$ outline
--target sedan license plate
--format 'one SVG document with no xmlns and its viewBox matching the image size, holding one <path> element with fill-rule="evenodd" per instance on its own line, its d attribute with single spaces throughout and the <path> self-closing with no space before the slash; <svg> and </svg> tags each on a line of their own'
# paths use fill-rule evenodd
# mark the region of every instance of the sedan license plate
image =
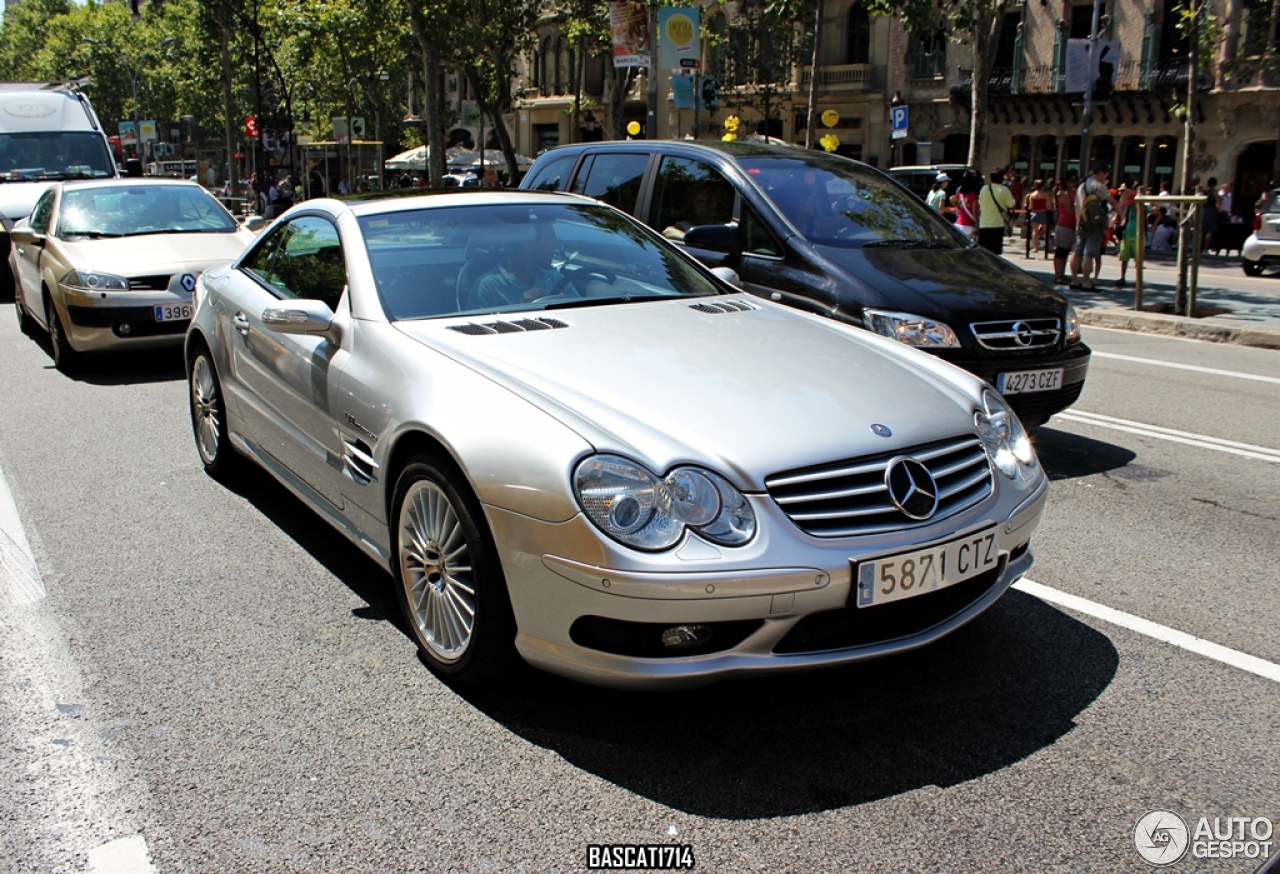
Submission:
<svg viewBox="0 0 1280 874">
<path fill-rule="evenodd" d="M 1061 388 L 1063 372 L 1062 368 L 1004 373 L 998 374 L 996 387 L 998 392 L 1002 395 L 1054 390 Z"/>
<path fill-rule="evenodd" d="M 154 306 L 155 319 L 157 322 L 178 321 L 190 321 L 193 315 L 193 305 L 189 303 L 177 303 L 173 304 L 159 305 Z"/>
<path fill-rule="evenodd" d="M 979 575 L 997 566 L 999 559 L 994 527 L 941 545 L 858 563 L 856 569 L 858 607 L 870 607 L 901 600 L 947 587 Z"/>
</svg>

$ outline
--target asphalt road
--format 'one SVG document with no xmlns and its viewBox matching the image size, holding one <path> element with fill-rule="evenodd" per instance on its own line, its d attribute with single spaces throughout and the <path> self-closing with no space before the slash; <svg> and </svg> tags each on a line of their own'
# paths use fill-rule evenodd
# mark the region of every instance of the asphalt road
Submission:
<svg viewBox="0 0 1280 874">
<path fill-rule="evenodd" d="M 585 871 L 588 843 L 691 844 L 699 871 L 1123 872 L 1149 870 L 1134 848 L 1134 824 L 1152 808 L 1178 812 L 1194 831 L 1200 817 L 1280 818 L 1280 690 L 1276 679 L 1154 639 L 1146 625 L 1136 630 L 1014 590 L 969 627 L 925 651 L 841 670 L 660 695 L 600 691 L 525 669 L 499 688 L 459 694 L 431 676 L 398 623 L 389 576 L 265 476 L 229 490 L 202 474 L 192 445 L 179 357 L 164 355 L 103 360 L 77 381 L 56 372 L 42 346 L 18 334 L 8 305 L 0 306 L 0 532 L 0 871 L 198 872 Z M 1280 353 L 1110 332 L 1085 331 L 1099 356 L 1076 412 L 1046 425 L 1035 442 L 1055 482 L 1034 549 L 1033 581 L 1276 665 L 1280 611 Z M 1250 872 L 1259 860 L 1187 858 L 1169 870 Z"/>
</svg>

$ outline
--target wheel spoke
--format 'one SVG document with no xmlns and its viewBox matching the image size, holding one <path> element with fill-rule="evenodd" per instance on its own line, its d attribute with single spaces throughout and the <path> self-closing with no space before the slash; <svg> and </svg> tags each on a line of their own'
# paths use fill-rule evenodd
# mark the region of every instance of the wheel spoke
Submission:
<svg viewBox="0 0 1280 874">
<path fill-rule="evenodd" d="M 410 487 L 400 508 L 400 570 L 414 622 L 422 644 L 432 656 L 444 661 L 454 661 L 463 655 L 471 642 L 477 614 L 476 588 L 467 536 L 458 511 L 442 487 L 430 480 L 419 480 Z"/>
</svg>

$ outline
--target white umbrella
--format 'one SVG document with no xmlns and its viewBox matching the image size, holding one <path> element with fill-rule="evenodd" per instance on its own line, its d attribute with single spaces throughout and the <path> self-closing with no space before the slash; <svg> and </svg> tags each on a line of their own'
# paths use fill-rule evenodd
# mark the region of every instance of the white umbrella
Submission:
<svg viewBox="0 0 1280 874">
<path fill-rule="evenodd" d="M 480 166 L 482 162 L 486 165 L 494 165 L 500 168 L 506 167 L 506 158 L 500 150 L 490 149 L 484 151 L 483 155 L 477 151 L 468 151 L 450 157 L 448 161 L 449 167 L 456 167 L 471 168 Z M 533 163 L 532 159 L 522 155 L 516 155 L 517 166 L 529 166 Z"/>
<path fill-rule="evenodd" d="M 425 170 L 429 153 L 428 146 L 424 145 L 399 154 L 384 162 L 384 168 L 395 170 Z"/>
</svg>

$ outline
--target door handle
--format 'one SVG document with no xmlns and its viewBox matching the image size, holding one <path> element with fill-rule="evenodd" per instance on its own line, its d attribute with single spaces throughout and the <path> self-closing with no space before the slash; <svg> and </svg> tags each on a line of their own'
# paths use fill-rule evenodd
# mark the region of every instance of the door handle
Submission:
<svg viewBox="0 0 1280 874">
<path fill-rule="evenodd" d="M 237 312 L 233 318 L 233 324 L 236 330 L 247 338 L 250 328 L 249 321 L 243 312 Z"/>
</svg>

